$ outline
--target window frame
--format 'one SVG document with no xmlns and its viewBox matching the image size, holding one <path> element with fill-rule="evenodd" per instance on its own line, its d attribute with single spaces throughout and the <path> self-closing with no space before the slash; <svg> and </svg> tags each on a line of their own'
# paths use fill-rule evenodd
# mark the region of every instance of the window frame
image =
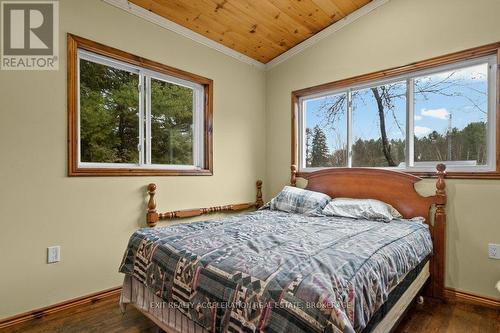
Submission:
<svg viewBox="0 0 500 333">
<path fill-rule="evenodd" d="M 136 56 L 74 35 L 68 34 L 68 166 L 68 176 L 164 176 L 187 175 L 213 175 L 213 168 L 212 107 L 213 101 L 213 81 L 209 79 Z M 138 151 L 139 163 L 109 163 L 81 162 L 80 145 L 80 59 L 82 59 L 138 74 L 139 78 L 139 140 Z M 151 164 L 151 106 L 150 93 L 151 79 L 167 82 L 186 87 L 193 90 L 193 152 L 193 165 L 173 165 Z"/>
<path fill-rule="evenodd" d="M 299 175 L 331 167 L 305 167 L 304 153 L 305 118 L 304 101 L 331 95 L 348 93 L 347 116 L 347 168 L 351 168 L 352 154 L 352 103 L 349 103 L 352 91 L 402 81 L 407 81 L 406 137 L 411 139 L 406 141 L 406 163 L 413 159 L 414 107 L 413 83 L 414 79 L 422 76 L 436 74 L 444 71 L 462 68 L 488 61 L 491 67 L 488 73 L 488 93 L 488 107 L 493 111 L 488 113 L 488 124 L 494 124 L 494 126 L 488 126 L 488 165 L 471 168 L 448 166 L 447 178 L 478 179 L 500 179 L 500 109 L 499 105 L 500 89 L 500 42 L 484 46 L 450 54 L 418 62 L 412 64 L 332 82 L 298 90 L 292 92 L 292 164 L 298 167 Z M 392 167 L 384 167 L 382 168 L 407 172 L 422 177 L 435 177 L 434 167 L 413 166 L 404 168 Z"/>
</svg>

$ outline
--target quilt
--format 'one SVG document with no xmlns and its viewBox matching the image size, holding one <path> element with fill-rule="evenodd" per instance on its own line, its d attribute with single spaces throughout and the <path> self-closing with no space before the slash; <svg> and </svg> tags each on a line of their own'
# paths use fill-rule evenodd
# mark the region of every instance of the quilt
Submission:
<svg viewBox="0 0 500 333">
<path fill-rule="evenodd" d="M 412 220 L 394 220 L 389 223 L 336 217 L 315 217 L 277 211 L 262 210 L 213 220 L 138 230 L 131 236 L 119 270 L 137 279 L 164 301 L 163 306 L 175 306 L 189 318 L 211 332 L 281 332 L 294 333 L 317 332 L 361 332 L 377 310 L 387 299 L 389 294 L 408 273 L 432 253 L 432 242 L 428 227 L 425 223 Z"/>
</svg>

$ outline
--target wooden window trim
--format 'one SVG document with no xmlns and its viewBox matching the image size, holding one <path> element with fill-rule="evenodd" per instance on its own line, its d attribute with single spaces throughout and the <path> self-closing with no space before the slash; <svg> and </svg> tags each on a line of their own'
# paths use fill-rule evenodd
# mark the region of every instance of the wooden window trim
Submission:
<svg viewBox="0 0 500 333">
<path fill-rule="evenodd" d="M 496 108 L 496 170 L 489 172 L 460 172 L 448 171 L 446 177 L 452 179 L 500 179 L 500 42 L 499 42 L 444 55 L 402 66 L 370 73 L 302 89 L 293 91 L 291 95 L 292 124 L 291 137 L 291 165 L 298 165 L 299 161 L 298 137 L 299 123 L 299 98 L 315 94 L 336 90 L 357 84 L 373 82 L 378 80 L 391 78 L 418 71 L 454 63 L 459 61 L 463 61 L 493 55 L 497 55 L 497 85 Z M 411 174 L 424 178 L 431 178 L 435 177 L 435 172 L 423 172 L 405 171 Z M 297 174 L 298 176 L 310 173 L 307 171 L 302 171 Z"/>
<path fill-rule="evenodd" d="M 67 55 L 68 61 L 67 70 L 68 136 L 68 176 L 179 176 L 183 175 L 190 176 L 196 175 L 203 176 L 213 175 L 213 80 L 155 62 L 75 35 L 67 34 Z M 204 92 L 204 140 L 203 169 L 167 169 L 133 168 L 128 169 L 120 168 L 84 168 L 78 167 L 78 144 L 77 139 L 78 127 L 78 89 L 77 74 L 78 49 L 85 50 L 130 64 L 171 76 L 194 82 L 203 86 Z"/>
</svg>

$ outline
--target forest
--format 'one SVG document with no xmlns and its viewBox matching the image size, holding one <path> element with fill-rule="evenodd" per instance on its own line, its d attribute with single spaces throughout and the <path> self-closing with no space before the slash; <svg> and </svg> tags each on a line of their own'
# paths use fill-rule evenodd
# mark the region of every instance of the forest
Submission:
<svg viewBox="0 0 500 333">
<path fill-rule="evenodd" d="M 80 153 L 82 162 L 103 163 L 128 163 L 137 164 L 141 155 L 145 156 L 146 149 L 150 154 L 152 164 L 193 165 L 193 89 L 151 78 L 150 93 L 151 116 L 150 121 L 139 122 L 140 102 L 139 86 L 140 74 L 81 59 L 80 64 Z M 376 122 L 366 126 L 377 127 L 377 136 L 372 139 L 353 137 L 352 148 L 352 167 L 392 167 L 403 166 L 405 162 L 405 150 L 404 125 L 395 110 L 405 104 L 407 86 L 403 83 L 397 82 L 352 92 L 352 97 L 359 105 L 358 118 L 365 118 L 366 111 L 376 115 Z M 487 121 L 470 121 L 463 127 L 450 126 L 444 131 L 433 130 L 421 135 L 414 135 L 414 162 L 459 161 L 481 165 L 487 164 Z M 482 116 L 476 119 L 485 119 L 486 82 L 485 75 L 480 68 L 452 72 L 415 79 L 415 93 L 422 101 L 438 97 L 465 101 L 460 110 L 468 108 Z M 342 141 L 333 148 L 328 146 L 328 136 L 340 119 L 345 119 L 347 97 L 345 93 L 334 96 L 318 108 L 317 112 L 322 120 L 322 125 L 308 126 L 306 130 L 305 161 L 307 167 L 336 167 L 347 166 L 347 147 Z M 151 144 L 140 142 L 140 128 L 142 122 L 144 132 L 151 131 Z M 403 132 L 396 138 L 389 136 L 388 129 L 391 125 Z M 362 135 L 363 129 L 356 128 Z M 371 105 L 371 109 L 366 109 L 366 105 Z"/>
<path fill-rule="evenodd" d="M 469 124 L 463 129 L 452 128 L 451 132 L 447 131 L 444 135 L 434 131 L 423 137 L 414 136 L 414 162 L 435 161 L 469 161 L 473 160 L 479 165 L 485 165 L 487 156 L 486 145 L 486 122 L 475 122 Z M 352 151 L 352 167 L 377 167 L 398 166 L 405 161 L 405 140 L 388 140 L 388 146 L 394 165 L 389 165 L 384 153 L 381 139 L 364 140 L 359 138 L 353 142 Z M 318 126 L 306 129 L 306 166 L 311 167 L 338 167 L 347 166 L 347 147 L 330 152 L 328 147 L 326 133 Z"/>
<path fill-rule="evenodd" d="M 352 105 L 351 117 L 358 119 L 355 127 L 353 121 L 352 148 L 352 167 L 404 167 L 406 160 L 406 115 L 409 84 L 413 85 L 413 107 L 420 106 L 419 115 L 414 111 L 415 122 L 413 143 L 414 163 L 443 161 L 471 165 L 487 165 L 487 135 L 488 94 L 487 65 L 478 65 L 440 73 L 416 77 L 409 81 L 401 81 L 354 90 L 334 94 L 319 98 L 316 105 L 313 98 L 308 117 L 315 119 L 311 125 L 306 122 L 305 137 L 305 163 L 307 167 L 344 167 L 348 165 L 346 141 L 346 115 L 348 111 L 347 104 Z M 425 120 L 428 127 L 417 126 L 417 121 L 424 121 L 424 116 L 433 121 Z M 453 120 L 461 126 L 454 126 Z"/>
<path fill-rule="evenodd" d="M 81 59 L 80 64 L 80 133 L 81 161 L 96 163 L 128 163 L 137 164 L 139 160 L 139 89 L 139 75 L 134 73 L 89 61 Z M 151 78 L 151 115 L 150 128 L 152 137 L 150 146 L 144 146 L 143 153 L 147 148 L 151 153 L 151 164 L 165 164 L 188 165 L 193 164 L 193 136 L 192 132 L 193 116 L 193 93 L 191 89 L 167 82 Z"/>
</svg>

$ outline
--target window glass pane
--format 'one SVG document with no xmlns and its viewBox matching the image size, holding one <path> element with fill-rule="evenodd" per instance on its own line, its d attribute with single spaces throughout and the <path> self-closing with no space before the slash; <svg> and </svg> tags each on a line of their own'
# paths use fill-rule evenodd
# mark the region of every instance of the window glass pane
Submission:
<svg viewBox="0 0 500 333">
<path fill-rule="evenodd" d="M 304 103 L 305 127 L 305 150 L 303 158 L 305 162 L 306 167 L 347 167 L 347 93 L 342 94 L 332 95 L 314 99 L 306 100 Z"/>
<path fill-rule="evenodd" d="M 104 65 L 81 59 L 80 64 L 80 138 L 81 162 L 108 163 L 138 163 L 139 154 L 137 148 L 139 141 L 139 95 L 138 91 L 139 75 Z"/>
<path fill-rule="evenodd" d="M 193 165 L 193 90 L 189 88 L 151 78 L 151 132 L 152 136 L 151 145 L 151 160 L 152 164 Z"/>
<path fill-rule="evenodd" d="M 445 161 L 449 166 L 456 165 L 485 165 L 487 161 L 487 131 L 488 97 L 488 63 L 476 66 L 415 78 L 415 135 L 414 158 L 416 166 L 435 165 L 435 161 Z"/>
<path fill-rule="evenodd" d="M 352 167 L 405 167 L 406 114 L 406 82 L 399 82 L 360 90 L 352 91 Z"/>
</svg>

